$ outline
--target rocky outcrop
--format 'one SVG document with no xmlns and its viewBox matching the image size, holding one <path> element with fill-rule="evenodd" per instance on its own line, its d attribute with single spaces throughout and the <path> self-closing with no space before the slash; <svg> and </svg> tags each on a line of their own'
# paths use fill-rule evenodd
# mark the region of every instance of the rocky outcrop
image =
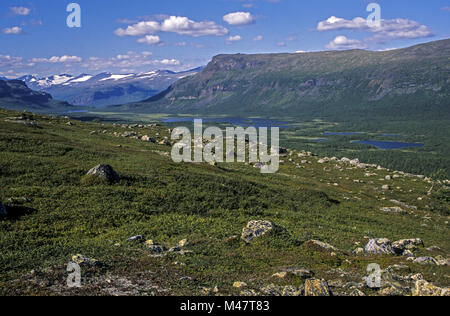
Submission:
<svg viewBox="0 0 450 316">
<path fill-rule="evenodd" d="M 412 294 L 414 296 L 450 296 L 450 289 L 448 288 L 441 288 L 434 285 L 424 280 L 418 280 L 417 282 L 416 280 Z"/>
<path fill-rule="evenodd" d="M 250 243 L 254 238 L 260 237 L 268 233 L 274 229 L 275 227 L 273 223 L 269 221 L 259 220 L 253 220 L 252 222 L 251 220 L 243 230 L 241 237 L 241 239 L 245 241 L 246 243 Z"/>
<path fill-rule="evenodd" d="M 325 280 L 313 279 L 307 279 L 305 283 L 305 296 L 331 296 L 331 293 L 328 284 Z"/>
<path fill-rule="evenodd" d="M 114 170 L 110 165 L 99 165 L 88 171 L 89 172 L 85 175 L 94 177 L 100 180 L 111 184 L 119 181 L 120 177 Z"/>
<path fill-rule="evenodd" d="M 365 253 L 377 255 L 382 255 L 395 254 L 395 253 L 394 249 L 390 240 L 385 238 L 375 238 L 377 239 L 373 239 L 369 240 L 369 241 L 365 247 Z"/>
</svg>

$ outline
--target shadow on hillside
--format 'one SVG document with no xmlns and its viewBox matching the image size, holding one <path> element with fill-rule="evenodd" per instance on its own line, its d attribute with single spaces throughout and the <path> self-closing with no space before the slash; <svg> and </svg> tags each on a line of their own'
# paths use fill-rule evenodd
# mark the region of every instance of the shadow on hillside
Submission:
<svg viewBox="0 0 450 316">
<path fill-rule="evenodd" d="M 5 206 L 8 215 L 6 217 L 2 217 L 3 219 L 10 220 L 18 220 L 22 217 L 24 216 L 33 214 L 37 212 L 37 210 L 36 209 L 20 206 Z"/>
</svg>

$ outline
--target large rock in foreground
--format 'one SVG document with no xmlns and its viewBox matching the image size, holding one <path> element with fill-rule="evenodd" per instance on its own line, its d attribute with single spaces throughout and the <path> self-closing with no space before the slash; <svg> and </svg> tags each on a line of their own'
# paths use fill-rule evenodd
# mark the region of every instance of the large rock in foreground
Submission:
<svg viewBox="0 0 450 316">
<path fill-rule="evenodd" d="M 104 181 L 111 184 L 112 183 L 118 182 L 120 179 L 120 177 L 114 170 L 110 165 L 98 165 L 87 172 L 86 176 L 91 176 L 96 178 L 102 181 Z"/>
<path fill-rule="evenodd" d="M 313 279 L 307 279 L 305 283 L 305 296 L 331 296 L 331 293 L 329 289 L 328 284 L 325 280 Z"/>
<path fill-rule="evenodd" d="M 450 289 L 448 288 L 441 288 L 434 285 L 424 280 L 417 280 L 415 284 L 412 294 L 414 296 L 450 296 Z"/>
<path fill-rule="evenodd" d="M 246 243 L 250 243 L 253 239 L 264 235 L 271 231 L 275 228 L 275 226 L 272 222 L 268 221 L 258 220 L 253 220 L 255 221 L 250 221 L 247 225 L 243 230 L 241 237 L 241 239 L 245 241 Z"/>
<path fill-rule="evenodd" d="M 1 201 L 0 204 L 0 216 L 7 216 L 7 212 L 5 207 L 2 203 Z"/>
<path fill-rule="evenodd" d="M 390 240 L 385 238 L 375 238 L 377 239 L 373 239 L 369 240 L 369 241 L 365 247 L 364 251 L 369 254 L 380 255 L 391 254 L 395 254 L 395 253 L 394 249 Z"/>
</svg>

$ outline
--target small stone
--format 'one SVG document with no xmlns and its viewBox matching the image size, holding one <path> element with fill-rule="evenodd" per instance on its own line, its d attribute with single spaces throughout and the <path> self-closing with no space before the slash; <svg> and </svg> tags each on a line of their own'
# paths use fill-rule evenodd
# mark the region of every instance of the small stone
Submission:
<svg viewBox="0 0 450 316">
<path fill-rule="evenodd" d="M 305 243 L 307 244 L 311 244 L 317 246 L 326 250 L 337 252 L 340 252 L 340 250 L 333 246 L 327 243 L 321 241 L 315 240 L 310 240 Z"/>
<path fill-rule="evenodd" d="M 357 296 L 361 297 L 366 296 L 366 294 L 360 290 L 355 288 L 349 295 L 350 296 L 352 296 L 357 297 Z"/>
<path fill-rule="evenodd" d="M 247 287 L 247 284 L 244 282 L 237 281 L 233 283 L 233 287 L 236 288 L 240 288 Z"/>
<path fill-rule="evenodd" d="M 145 239 L 142 235 L 138 235 L 136 236 L 130 237 L 128 240 L 128 241 L 133 242 L 144 242 L 145 240 Z"/>
<path fill-rule="evenodd" d="M 184 247 L 188 245 L 188 240 L 186 239 L 182 239 L 184 240 L 180 240 L 178 244 L 179 247 Z"/>
<path fill-rule="evenodd" d="M 358 248 L 354 250 L 353 253 L 357 255 L 361 255 L 364 254 L 364 249 L 362 248 Z"/>
<path fill-rule="evenodd" d="M 331 296 L 331 292 L 330 291 L 327 283 L 325 280 L 313 279 L 307 279 L 305 283 L 305 296 Z"/>
<path fill-rule="evenodd" d="M 279 272 L 274 274 L 273 273 L 272 277 L 284 278 L 286 277 L 288 273 L 286 272 Z"/>
<path fill-rule="evenodd" d="M 389 287 L 387 287 L 381 290 L 380 290 L 379 294 L 383 296 L 404 296 L 405 294 L 405 292 L 400 289 L 393 286 Z"/>
<path fill-rule="evenodd" d="M 391 190 L 391 187 L 388 185 L 383 185 L 382 188 L 383 191 L 387 191 Z"/>
<path fill-rule="evenodd" d="M 99 261 L 95 259 L 90 258 L 80 254 L 79 254 L 72 256 L 72 262 L 73 262 L 81 266 L 85 266 L 92 267 L 101 265 Z"/>
<path fill-rule="evenodd" d="M 399 207 L 384 207 L 380 209 L 381 211 L 389 213 L 407 213 L 406 211 Z"/>
<path fill-rule="evenodd" d="M 416 258 L 413 262 L 418 264 L 425 265 L 437 265 L 437 263 L 435 259 L 431 257 L 418 257 L 420 258 Z"/>
<path fill-rule="evenodd" d="M 153 240 L 148 240 L 145 242 L 145 246 L 150 250 L 155 253 L 160 254 L 164 253 L 166 250 L 166 249 L 163 245 L 159 244 L 153 242 Z"/>
</svg>

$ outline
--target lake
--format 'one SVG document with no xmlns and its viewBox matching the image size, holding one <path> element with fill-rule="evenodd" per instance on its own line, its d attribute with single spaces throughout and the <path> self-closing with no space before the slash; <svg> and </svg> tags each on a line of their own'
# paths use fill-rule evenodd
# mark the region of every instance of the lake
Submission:
<svg viewBox="0 0 450 316">
<path fill-rule="evenodd" d="M 323 135 L 326 136 L 348 136 L 359 135 L 362 133 L 352 132 L 324 132 Z"/>
<path fill-rule="evenodd" d="M 167 118 L 162 120 L 163 123 L 175 123 L 192 122 L 196 119 L 202 119 L 204 123 L 228 123 L 234 126 L 250 127 L 249 126 L 258 128 L 261 127 L 269 127 L 267 128 L 273 127 L 286 128 L 290 127 L 288 122 L 273 119 L 253 118 L 236 118 L 232 117 L 210 118 L 203 118 L 181 117 L 176 118 Z"/>
<path fill-rule="evenodd" d="M 424 144 L 420 143 L 412 143 L 398 142 L 378 141 L 369 140 L 365 141 L 356 141 L 353 143 L 363 144 L 367 145 L 374 146 L 380 149 L 394 149 L 413 148 L 419 148 L 424 147 Z"/>
</svg>

